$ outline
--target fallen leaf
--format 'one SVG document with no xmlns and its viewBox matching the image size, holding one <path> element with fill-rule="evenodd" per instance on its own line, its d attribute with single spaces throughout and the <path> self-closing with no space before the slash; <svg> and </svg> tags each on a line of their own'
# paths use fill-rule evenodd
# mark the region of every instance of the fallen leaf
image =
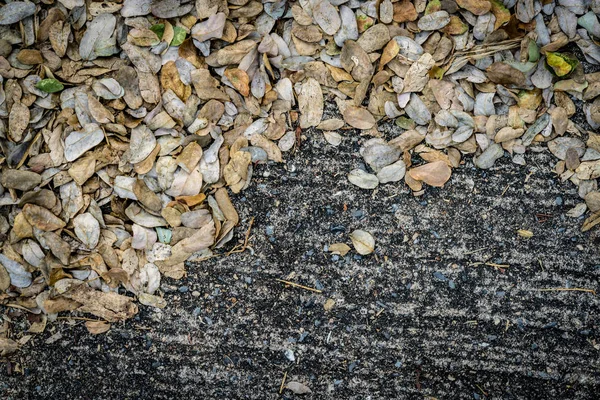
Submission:
<svg viewBox="0 0 600 400">
<path fill-rule="evenodd" d="M 358 254 L 362 255 L 366 255 L 370 254 L 374 251 L 375 245 L 375 240 L 373 236 L 369 232 L 362 230 L 354 230 L 350 235 L 353 245 Z"/>
<path fill-rule="evenodd" d="M 452 171 L 445 161 L 436 161 L 434 162 L 425 164 L 409 170 L 408 173 L 414 180 L 421 181 L 431 186 L 441 187 L 450 179 Z"/>
<path fill-rule="evenodd" d="M 338 254 L 342 256 L 342 257 L 346 255 L 351 249 L 347 244 L 343 243 L 335 243 L 328 246 L 328 250 L 333 254 Z"/>
<path fill-rule="evenodd" d="M 94 249 L 97 245 L 99 240 L 100 234 L 100 226 L 98 220 L 89 213 L 84 213 L 77 216 L 73 219 L 74 230 L 76 235 L 86 247 L 90 249 Z"/>
<path fill-rule="evenodd" d="M 87 321 L 86 320 L 85 325 L 89 333 L 96 335 L 105 333 L 109 331 L 111 326 L 109 322 L 103 321 Z"/>
</svg>

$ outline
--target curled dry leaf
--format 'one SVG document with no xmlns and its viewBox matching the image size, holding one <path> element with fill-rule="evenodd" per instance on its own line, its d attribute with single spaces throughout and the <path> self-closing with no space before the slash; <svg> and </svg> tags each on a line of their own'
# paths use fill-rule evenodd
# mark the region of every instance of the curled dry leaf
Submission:
<svg viewBox="0 0 600 400">
<path fill-rule="evenodd" d="M 109 322 L 116 322 L 128 319 L 137 313 L 137 307 L 133 302 L 132 298 L 112 292 L 103 292 L 97 291 L 85 284 L 75 279 L 62 279 L 55 284 L 58 294 L 64 298 L 75 301 L 80 304 L 78 310 L 90 313 Z"/>
</svg>

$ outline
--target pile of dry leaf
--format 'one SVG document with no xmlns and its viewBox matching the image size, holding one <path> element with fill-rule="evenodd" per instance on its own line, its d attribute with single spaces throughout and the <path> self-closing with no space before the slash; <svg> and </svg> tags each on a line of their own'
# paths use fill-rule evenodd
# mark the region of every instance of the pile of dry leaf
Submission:
<svg viewBox="0 0 600 400">
<path fill-rule="evenodd" d="M 600 73 L 585 74 L 579 61 L 564 48 L 578 48 L 589 63 L 600 64 L 600 0 L 377 0 L 271 0 L 141 0 L 91 1 L 77 0 L 5 1 L 0 8 L 0 292 L 0 302 L 32 315 L 29 332 L 39 332 L 60 312 L 78 310 L 108 321 L 87 323 L 91 332 L 107 331 L 110 322 L 128 319 L 138 312 L 136 303 L 163 308 L 166 302 L 158 293 L 161 277 L 181 278 L 185 273 L 185 261 L 205 259 L 231 239 L 239 218 L 228 193 L 237 193 L 250 186 L 254 163 L 277 161 L 297 143 L 296 128 L 313 128 L 335 147 L 344 139 L 342 133 L 369 136 L 360 152 L 370 169 L 349 171 L 348 181 L 364 189 L 402 180 L 419 196 L 424 184 L 442 187 L 465 156 L 472 155 L 478 168 L 491 168 L 496 160 L 508 153 L 515 164 L 524 164 L 527 147 L 545 144 L 557 158 L 556 173 L 577 185 L 584 201 L 568 213 L 574 217 L 592 211 L 583 228 L 588 229 L 600 222 L 600 192 L 596 189 L 600 170 L 600 137 L 569 120 L 581 99 L 586 121 L 594 129 L 600 128 Z M 362 230 L 351 238 L 361 254 L 371 253 L 375 240 Z M 0 353 L 15 351 L 19 343 L 6 338 L 9 316 L 0 330 Z M 398 129 L 388 142 L 378 131 L 378 121 L 391 120 Z M 335 102 L 342 118 L 323 120 L 324 101 Z"/>
</svg>

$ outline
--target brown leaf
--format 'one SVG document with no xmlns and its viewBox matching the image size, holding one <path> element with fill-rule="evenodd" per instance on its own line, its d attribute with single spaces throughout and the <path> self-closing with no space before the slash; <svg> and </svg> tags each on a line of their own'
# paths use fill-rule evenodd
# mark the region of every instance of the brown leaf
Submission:
<svg viewBox="0 0 600 400">
<path fill-rule="evenodd" d="M 30 118 L 30 113 L 29 108 L 17 101 L 13 105 L 10 112 L 9 117 L 8 123 L 9 127 L 9 134 L 12 139 L 16 142 L 20 142 L 23 136 L 25 130 L 29 124 Z"/>
<path fill-rule="evenodd" d="M 5 357 L 17 351 L 19 347 L 18 343 L 15 341 L 11 339 L 0 337 L 0 356 Z"/>
<path fill-rule="evenodd" d="M 59 294 L 66 298 L 80 303 L 79 311 L 90 313 L 109 322 L 116 322 L 125 320 L 133 317 L 138 312 L 138 308 L 133 302 L 133 298 L 125 296 L 112 292 L 103 292 L 95 290 L 80 281 L 72 279 L 64 279 L 57 282 L 55 286 Z"/>
<path fill-rule="evenodd" d="M 371 129 L 376 123 L 375 119 L 371 113 L 367 110 L 361 107 L 350 106 L 345 109 L 343 113 L 344 121 L 354 128 L 361 129 Z"/>
<path fill-rule="evenodd" d="M 249 96 L 250 92 L 250 85 L 249 87 L 250 80 L 246 72 L 246 71 L 236 68 L 232 68 L 230 69 L 226 69 L 224 73 L 225 77 L 229 80 L 236 90 L 237 90 L 245 97 Z"/>
<path fill-rule="evenodd" d="M 418 15 L 416 11 L 415 7 L 410 0 L 401 0 L 393 4 L 393 21 L 400 23 L 408 21 L 414 21 L 417 19 Z"/>
<path fill-rule="evenodd" d="M 478 16 L 485 14 L 491 10 L 491 5 L 489 1 L 485 0 L 456 0 L 457 4 L 461 7 L 469 11 L 473 14 Z"/>
<path fill-rule="evenodd" d="M 520 71 L 513 67 L 503 62 L 495 62 L 486 69 L 487 75 L 492 82 L 504 85 L 511 85 L 524 86 L 526 81 L 525 75 Z"/>
<path fill-rule="evenodd" d="M 163 91 L 170 89 L 183 101 L 187 100 L 191 94 L 191 86 L 186 85 L 182 82 L 180 77 L 179 72 L 174 61 L 169 61 L 162 67 L 161 71 L 160 82 L 162 86 Z"/>
<path fill-rule="evenodd" d="M 199 163 L 203 153 L 202 148 L 197 142 L 192 142 L 188 144 L 178 156 L 176 160 L 177 164 L 183 169 L 187 172 L 190 173 Z"/>
<path fill-rule="evenodd" d="M 32 204 L 26 204 L 23 208 L 23 214 L 29 223 L 34 227 L 44 231 L 53 231 L 65 227 L 66 223 L 56 216 L 50 211 L 42 207 Z"/>
<path fill-rule="evenodd" d="M 236 226 L 239 221 L 239 217 L 237 212 L 225 188 L 219 188 L 215 193 L 215 198 L 223 214 L 228 221 L 232 221 Z"/>
<path fill-rule="evenodd" d="M 302 88 L 298 97 L 298 102 L 301 115 L 300 118 L 300 126 L 303 128 L 307 128 L 316 126 L 320 123 L 323 113 L 324 106 L 323 103 L 323 96 L 321 88 L 318 82 L 313 78 L 309 78 L 302 84 Z"/>
<path fill-rule="evenodd" d="M 23 191 L 29 191 L 33 189 L 40 184 L 42 179 L 40 175 L 34 172 L 28 171 L 11 169 L 5 168 L 0 176 L 0 184 L 6 188 L 15 189 Z"/>
<path fill-rule="evenodd" d="M 86 320 L 85 325 L 89 333 L 96 335 L 108 332 L 109 331 L 111 326 L 109 322 L 103 321 L 87 321 Z"/>
<path fill-rule="evenodd" d="M 147 186 L 143 179 L 136 179 L 136 180 L 133 186 L 133 192 L 138 200 L 147 208 L 155 212 L 160 212 L 163 205 L 161 200 L 159 196 L 151 190 Z"/>
<path fill-rule="evenodd" d="M 452 171 L 446 162 L 442 161 L 435 161 L 409 170 L 408 173 L 412 179 L 423 182 L 431 186 L 441 187 L 450 179 Z"/>
</svg>

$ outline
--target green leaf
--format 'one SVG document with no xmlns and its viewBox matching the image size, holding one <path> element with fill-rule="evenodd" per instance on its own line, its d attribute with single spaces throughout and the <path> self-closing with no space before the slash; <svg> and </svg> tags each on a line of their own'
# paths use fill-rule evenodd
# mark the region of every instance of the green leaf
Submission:
<svg viewBox="0 0 600 400">
<path fill-rule="evenodd" d="M 403 116 L 399 117 L 395 120 L 396 127 L 397 126 L 407 130 L 414 129 L 415 125 L 415 124 L 413 120 Z"/>
<path fill-rule="evenodd" d="M 150 27 L 151 32 L 152 30 L 158 37 L 161 41 L 164 34 L 165 26 L 164 24 L 156 24 Z"/>
<path fill-rule="evenodd" d="M 440 0 L 430 0 L 426 7 L 425 12 L 424 14 L 427 15 L 441 10 L 441 4 Z"/>
<path fill-rule="evenodd" d="M 551 67 L 556 76 L 560 77 L 564 77 L 568 75 L 576 68 L 578 64 L 578 60 L 561 53 L 553 52 L 547 52 L 546 56 L 546 60 L 547 64 Z"/>
<path fill-rule="evenodd" d="M 528 44 L 528 54 L 529 62 L 533 62 L 534 63 L 538 61 L 540 57 L 540 52 L 538 47 L 535 41 L 531 40 L 530 40 Z"/>
<path fill-rule="evenodd" d="M 36 88 L 41 90 L 47 93 L 53 93 L 61 91 L 64 89 L 64 85 L 62 83 L 55 79 L 44 79 L 40 81 L 36 84 Z"/>
<path fill-rule="evenodd" d="M 174 36 L 170 44 L 172 46 L 179 46 L 185 40 L 186 36 L 187 33 L 185 29 L 177 26 L 175 27 L 174 28 Z"/>
</svg>

